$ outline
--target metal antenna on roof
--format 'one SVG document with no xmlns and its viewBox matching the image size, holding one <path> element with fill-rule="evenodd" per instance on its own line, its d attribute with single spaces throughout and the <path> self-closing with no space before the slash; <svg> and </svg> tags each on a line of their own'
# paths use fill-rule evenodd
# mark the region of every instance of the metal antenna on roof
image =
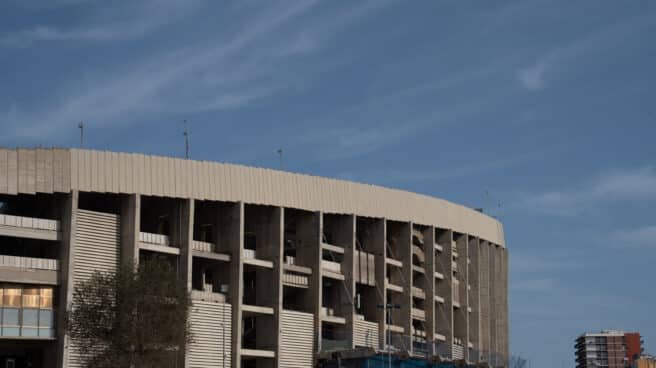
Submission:
<svg viewBox="0 0 656 368">
<path fill-rule="evenodd" d="M 280 169 L 282 170 L 283 168 L 283 151 L 281 148 L 277 150 L 277 152 L 279 156 Z"/>
<path fill-rule="evenodd" d="M 187 121 L 185 118 L 184 123 L 184 128 L 183 135 L 185 138 L 185 158 L 188 159 L 189 159 L 189 148 L 190 150 L 189 143 L 189 134 L 187 125 Z"/>
<path fill-rule="evenodd" d="M 84 147 L 83 143 L 84 137 L 84 122 L 82 121 L 80 121 L 79 125 L 78 123 L 78 127 L 80 130 L 80 148 L 82 148 Z"/>
</svg>

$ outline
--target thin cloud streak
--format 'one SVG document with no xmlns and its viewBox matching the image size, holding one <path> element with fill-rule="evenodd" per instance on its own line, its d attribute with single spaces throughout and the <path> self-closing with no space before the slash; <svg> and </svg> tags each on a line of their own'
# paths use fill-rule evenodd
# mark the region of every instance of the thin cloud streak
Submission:
<svg viewBox="0 0 656 368">
<path fill-rule="evenodd" d="M 586 58 L 592 52 L 611 48 L 616 44 L 623 41 L 635 33 L 643 31 L 656 24 L 656 17 L 648 15 L 638 16 L 609 26 L 607 25 L 600 29 L 563 45 L 555 47 L 541 56 L 532 65 L 516 70 L 516 77 L 521 86 L 530 91 L 537 91 L 545 89 L 548 85 L 547 74 L 558 72 L 557 68 L 562 64 L 567 63 L 585 65 L 580 62 Z"/>
<path fill-rule="evenodd" d="M 210 111 L 242 107 L 286 89 L 301 78 L 290 70 L 283 72 L 273 69 L 278 65 L 291 61 L 296 57 L 315 50 L 313 39 L 331 37 L 334 32 L 341 31 L 349 22 L 341 21 L 338 28 L 323 27 L 320 32 L 298 44 L 289 44 L 287 35 L 276 32 L 283 26 L 291 23 L 314 7 L 317 1 L 306 1 L 290 6 L 280 6 L 262 10 L 225 42 L 201 42 L 184 48 L 164 56 L 160 55 L 146 60 L 127 70 L 91 78 L 85 85 L 77 85 L 68 92 L 60 93 L 58 100 L 50 109 L 22 114 L 16 106 L 12 107 L 11 118 L 20 122 L 8 136 L 13 137 L 36 138 L 57 133 L 63 126 L 82 119 L 91 119 L 97 126 L 127 124 L 147 116 L 175 113 Z M 352 22 L 378 7 L 365 7 L 354 15 L 347 17 Z M 216 74 L 216 70 L 232 70 L 225 79 Z M 313 68 L 328 67 L 331 61 L 312 66 Z"/>
<path fill-rule="evenodd" d="M 105 12 L 116 15 L 118 21 L 108 20 L 106 15 L 102 15 L 103 19 L 97 20 L 92 24 L 68 28 L 49 25 L 37 25 L 32 28 L 13 32 L 0 37 L 0 46 L 18 48 L 26 48 L 39 43 L 48 42 L 74 41 L 93 42 L 104 42 L 134 39 L 142 37 L 169 23 L 194 13 L 203 3 L 199 0 L 190 0 L 183 3 L 167 0 L 149 0 L 122 7 L 114 7 L 110 9 L 105 9 L 101 14 Z"/>
<path fill-rule="evenodd" d="M 524 164 L 533 160 L 540 155 L 536 154 L 524 154 L 526 155 L 489 160 L 481 162 L 469 163 L 464 163 L 450 167 L 443 167 L 433 170 L 426 168 L 426 170 L 397 170 L 393 169 L 373 170 L 353 172 L 344 172 L 337 174 L 338 177 L 350 180 L 361 181 L 374 184 L 396 186 L 411 183 L 430 183 L 447 180 L 470 177 L 474 177 L 485 173 L 489 173 L 497 171 L 501 169 L 508 168 Z"/>
<path fill-rule="evenodd" d="M 631 248 L 635 249 L 648 248 L 656 250 L 656 225 L 652 225 L 615 232 L 612 237 L 614 240 L 613 244 L 618 248 L 628 249 Z"/>
<path fill-rule="evenodd" d="M 586 210 L 599 204 L 617 201 L 650 200 L 656 200 L 656 169 L 652 166 L 638 168 L 612 170 L 581 186 L 576 190 L 552 191 L 529 195 L 525 194 L 520 199 L 518 208 L 527 212 L 537 212 L 542 214 L 560 216 L 575 216 Z"/>
</svg>

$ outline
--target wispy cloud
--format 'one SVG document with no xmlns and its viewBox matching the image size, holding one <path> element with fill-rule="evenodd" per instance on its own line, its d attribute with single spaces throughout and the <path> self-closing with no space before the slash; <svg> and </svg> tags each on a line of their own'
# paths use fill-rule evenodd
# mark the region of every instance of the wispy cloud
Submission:
<svg viewBox="0 0 656 368">
<path fill-rule="evenodd" d="M 613 234 L 614 244 L 620 248 L 641 248 L 650 247 L 656 250 L 656 225 L 647 226 L 626 230 L 618 231 Z"/>
<path fill-rule="evenodd" d="M 519 70 L 518 75 L 519 80 L 524 87 L 529 90 L 540 90 L 546 87 L 546 83 L 545 76 L 549 63 L 544 59 L 537 61 L 535 65 Z"/>
<path fill-rule="evenodd" d="M 656 200 L 656 169 L 652 166 L 637 168 L 611 170 L 573 189 L 532 194 L 525 194 L 520 198 L 519 207 L 525 211 L 533 211 L 551 215 L 568 216 L 577 215 L 595 205 L 617 201 L 646 200 Z"/>
<path fill-rule="evenodd" d="M 360 170 L 356 172 L 345 171 L 337 174 L 340 178 L 381 185 L 398 186 L 411 183 L 431 183 L 445 180 L 462 178 L 475 176 L 500 170 L 520 165 L 533 160 L 540 155 L 528 153 L 528 154 L 486 160 L 479 162 L 465 162 L 446 167 L 440 165 L 434 169 L 427 167 L 421 170 L 415 170 L 407 169 L 403 170 L 390 168 L 369 170 Z"/>
<path fill-rule="evenodd" d="M 202 0 L 194 0 L 182 2 L 167 0 L 148 0 L 126 5 L 114 5 L 110 8 L 105 8 L 96 16 L 91 17 L 90 23 L 76 26 L 65 27 L 49 25 L 37 25 L 32 28 L 11 32 L 0 37 L 0 46 L 9 47 L 28 47 L 40 42 L 69 41 L 91 41 L 96 42 L 124 40 L 141 37 L 167 24 L 192 13 L 197 10 L 202 3 Z"/>
<path fill-rule="evenodd" d="M 516 71 L 517 80 L 523 88 L 532 91 L 538 91 L 544 89 L 548 86 L 548 74 L 554 74 L 562 70 L 561 64 L 570 64 L 577 60 L 578 65 L 587 65 L 579 62 L 585 60 L 597 51 L 611 48 L 616 44 L 625 40 L 635 33 L 643 31 L 656 23 L 656 17 L 647 14 L 609 25 L 604 24 L 604 27 L 566 43 L 553 47 L 542 55 L 533 63 Z"/>
<path fill-rule="evenodd" d="M 139 120 L 178 113 L 189 113 L 230 109 L 245 106 L 289 88 L 305 77 L 309 77 L 340 60 L 324 60 L 308 65 L 304 63 L 294 68 L 304 55 L 317 51 L 318 40 L 325 40 L 378 7 L 372 6 L 342 8 L 341 13 L 333 14 L 341 20 L 332 24 L 324 20 L 318 29 L 313 28 L 314 22 L 303 22 L 304 18 L 316 5 L 317 1 L 303 1 L 290 4 L 276 4 L 266 7 L 258 7 L 235 29 L 228 33 L 199 40 L 171 51 L 152 53 L 147 57 L 124 66 L 102 71 L 69 85 L 66 89 L 54 93 L 52 99 L 39 106 L 12 105 L 11 114 L 14 130 L 7 132 L 6 137 L 36 138 L 56 134 L 62 127 L 83 119 L 97 126 L 128 124 Z M 305 75 L 297 72 L 302 69 L 307 69 Z M 371 137 L 372 142 L 381 138 Z M 344 141 L 346 147 L 351 143 Z"/>
</svg>

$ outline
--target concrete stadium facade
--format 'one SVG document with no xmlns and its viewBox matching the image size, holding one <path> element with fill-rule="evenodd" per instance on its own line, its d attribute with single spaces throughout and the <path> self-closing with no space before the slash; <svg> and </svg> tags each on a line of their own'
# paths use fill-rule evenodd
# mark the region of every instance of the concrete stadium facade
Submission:
<svg viewBox="0 0 656 368">
<path fill-rule="evenodd" d="M 185 367 L 312 367 L 322 354 L 358 348 L 401 351 L 414 356 L 433 356 L 501 367 L 508 366 L 508 257 L 501 223 L 483 213 L 440 199 L 403 191 L 352 182 L 221 163 L 105 151 L 39 148 L 35 149 L 0 149 L 0 284 L 3 317 L 0 343 L 5 359 L 32 359 L 34 366 L 78 367 L 80 352 L 61 328 L 64 312 L 71 307 L 73 287 L 97 270 L 110 271 L 155 255 L 166 257 L 175 263 L 192 296 L 191 325 L 194 340 L 178 358 Z"/>
</svg>

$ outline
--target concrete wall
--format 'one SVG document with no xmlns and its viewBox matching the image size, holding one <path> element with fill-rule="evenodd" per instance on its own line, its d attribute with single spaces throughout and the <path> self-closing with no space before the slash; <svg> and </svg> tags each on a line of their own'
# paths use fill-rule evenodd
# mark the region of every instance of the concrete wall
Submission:
<svg viewBox="0 0 656 368">
<path fill-rule="evenodd" d="M 171 237 L 181 277 L 190 291 L 194 264 L 191 248 L 194 232 L 196 205 L 209 203 L 205 221 L 214 225 L 213 240 L 219 253 L 226 253 L 230 258 L 219 266 L 228 276 L 229 290 L 226 301 L 193 300 L 192 329 L 199 337 L 186 353 L 179 355 L 180 362 L 188 367 L 219 366 L 241 367 L 244 313 L 257 314 L 257 344 L 263 349 L 247 349 L 246 356 L 273 353 L 273 357 L 258 357 L 256 367 L 290 366 L 321 353 L 322 305 L 329 305 L 346 320 L 342 329 L 351 340 L 350 345 L 383 347 L 386 333 L 386 308 L 378 308 L 385 303 L 387 258 L 391 256 L 386 245 L 394 237 L 395 260 L 403 262 L 404 268 L 393 267 L 403 292 L 392 291 L 393 301 L 402 307 L 392 311 L 394 325 L 403 327 L 405 335 L 412 335 L 413 229 L 421 232 L 425 259 L 422 263 L 429 281 L 423 283 L 426 340 L 442 342 L 451 349 L 456 338 L 462 341 L 470 361 L 489 360 L 492 355 L 508 355 L 508 261 L 500 222 L 478 212 L 436 198 L 390 189 L 342 181 L 240 166 L 133 154 L 63 149 L 12 150 L 0 149 L 0 194 L 69 193 L 61 215 L 62 230 L 60 299 L 64 307 L 70 303 L 72 289 L 83 268 L 95 265 L 99 256 L 104 263 L 100 267 L 135 264 L 139 261 L 142 206 L 145 200 L 158 196 L 165 200 L 173 199 Z M 302 313 L 282 310 L 283 249 L 285 213 L 292 209 L 305 210 L 298 216 L 296 236 L 300 244 L 296 252 L 297 264 L 310 268 L 309 281 Z M 365 322 L 357 319 L 354 302 L 360 268 L 356 238 L 359 221 L 367 227 L 366 250 L 373 257 L 375 286 L 375 303 L 367 303 L 367 315 L 375 315 L 375 321 Z M 244 239 L 246 229 L 258 238 L 257 258 L 274 266 L 257 268 L 256 306 L 273 308 L 273 314 L 244 310 Z M 343 248 L 340 262 L 344 280 L 332 300 L 322 301 L 322 234 L 324 230 L 332 233 L 331 245 Z M 77 208 L 80 193 L 122 193 L 117 214 L 96 214 Z M 81 240 L 92 237 L 108 241 L 101 231 L 112 231 L 111 252 L 98 252 L 104 243 L 88 244 Z M 60 330 L 59 348 L 63 352 L 59 366 L 72 366 L 66 351 L 69 343 Z M 454 276 L 459 278 L 459 305 L 455 305 L 453 284 Z M 93 219 L 101 219 L 94 230 L 88 226 Z M 469 354 L 468 343 L 481 354 Z M 452 263 L 454 252 L 458 252 L 458 259 Z"/>
<path fill-rule="evenodd" d="M 0 149 L 0 194 L 68 192 L 75 189 L 80 191 L 152 195 L 169 197 L 232 201 L 279 206 L 331 213 L 357 214 L 363 216 L 386 218 L 426 225 L 437 225 L 486 239 L 496 244 L 504 246 L 503 229 L 498 221 L 477 211 L 441 199 L 404 191 L 376 186 L 267 169 L 220 163 L 135 154 L 73 149 Z"/>
</svg>

